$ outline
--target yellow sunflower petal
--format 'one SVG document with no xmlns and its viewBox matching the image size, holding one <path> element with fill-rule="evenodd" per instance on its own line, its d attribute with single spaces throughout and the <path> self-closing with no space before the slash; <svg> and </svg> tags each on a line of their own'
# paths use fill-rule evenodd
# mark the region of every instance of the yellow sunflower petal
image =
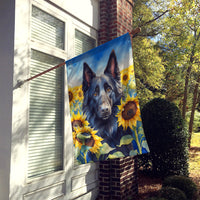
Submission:
<svg viewBox="0 0 200 200">
<path fill-rule="evenodd" d="M 72 104 L 75 103 L 75 99 L 76 101 L 75 96 L 75 92 L 73 88 L 68 88 L 68 92 L 69 102 L 70 106 L 74 105 Z"/>
<path fill-rule="evenodd" d="M 86 116 L 82 114 L 81 114 L 78 112 L 77 114 L 73 113 L 71 117 L 72 129 L 73 131 L 74 127 L 82 127 L 90 125 L 88 124 L 90 123 L 86 120 Z"/>
<path fill-rule="evenodd" d="M 130 74 L 128 69 L 130 68 L 127 68 L 121 71 L 121 82 L 123 85 L 127 85 L 130 79 Z"/>
<path fill-rule="evenodd" d="M 73 88 L 74 90 L 75 95 L 75 99 L 79 101 L 82 101 L 84 96 L 83 97 L 82 84 L 81 86 L 77 86 Z"/>
</svg>

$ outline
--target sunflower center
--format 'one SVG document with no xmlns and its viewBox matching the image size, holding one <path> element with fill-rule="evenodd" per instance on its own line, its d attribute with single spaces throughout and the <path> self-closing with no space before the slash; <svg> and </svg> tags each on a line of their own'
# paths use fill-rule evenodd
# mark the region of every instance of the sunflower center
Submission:
<svg viewBox="0 0 200 200">
<path fill-rule="evenodd" d="M 90 133 L 86 132 L 82 133 L 78 136 L 76 136 L 77 141 L 84 145 L 91 147 L 93 147 L 95 143 L 95 141 Z"/>
<path fill-rule="evenodd" d="M 137 106 L 135 102 L 133 101 L 129 101 L 124 107 L 124 109 L 122 113 L 122 116 L 124 120 L 129 120 L 134 117 L 137 111 Z"/>
<path fill-rule="evenodd" d="M 85 145 L 88 146 L 93 147 L 95 142 L 96 141 L 92 138 L 89 138 L 91 139 L 87 139 L 85 142 Z"/>
<path fill-rule="evenodd" d="M 82 92 L 78 92 L 78 95 L 81 99 L 82 95 Z"/>
<path fill-rule="evenodd" d="M 73 98 L 73 95 L 71 91 L 68 92 L 69 100 L 71 102 Z"/>
<path fill-rule="evenodd" d="M 125 74 L 123 77 L 123 80 L 126 81 L 128 77 L 129 76 Z"/>
<path fill-rule="evenodd" d="M 75 131 L 74 128 L 75 126 L 75 128 L 79 127 L 83 127 L 83 124 L 81 120 L 74 120 L 72 123 L 72 130 Z"/>
</svg>

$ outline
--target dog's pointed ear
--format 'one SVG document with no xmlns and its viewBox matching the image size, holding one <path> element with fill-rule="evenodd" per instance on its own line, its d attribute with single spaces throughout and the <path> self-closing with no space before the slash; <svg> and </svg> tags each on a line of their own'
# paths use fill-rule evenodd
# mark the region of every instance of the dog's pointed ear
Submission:
<svg viewBox="0 0 200 200">
<path fill-rule="evenodd" d="M 83 65 L 83 83 L 82 87 L 83 85 L 83 90 L 84 92 L 87 91 L 87 90 L 90 85 L 93 78 L 97 76 L 96 75 L 88 65 L 89 64 L 85 63 Z"/>
<path fill-rule="evenodd" d="M 119 80 L 120 80 L 120 74 L 117 61 L 116 55 L 114 50 L 112 50 L 112 51 L 109 58 L 107 65 L 107 66 L 104 71 L 104 75 L 105 74 L 111 75 L 114 79 Z"/>
</svg>

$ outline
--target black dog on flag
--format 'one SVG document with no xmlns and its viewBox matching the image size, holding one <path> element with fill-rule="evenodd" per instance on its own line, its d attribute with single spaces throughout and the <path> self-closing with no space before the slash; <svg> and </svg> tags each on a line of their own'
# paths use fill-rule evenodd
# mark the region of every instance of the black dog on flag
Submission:
<svg viewBox="0 0 200 200">
<path fill-rule="evenodd" d="M 83 113 L 86 115 L 91 127 L 98 131 L 98 135 L 108 142 L 116 138 L 117 131 L 118 127 L 117 126 L 117 120 L 116 116 L 117 112 L 117 107 L 120 103 L 120 100 L 122 96 L 122 89 L 120 79 L 120 72 L 118 66 L 116 55 L 114 49 L 110 54 L 108 62 L 103 75 L 97 76 L 93 71 L 88 65 L 87 63 L 84 63 L 83 70 L 83 80 L 82 87 L 84 95 L 83 106 Z"/>
</svg>

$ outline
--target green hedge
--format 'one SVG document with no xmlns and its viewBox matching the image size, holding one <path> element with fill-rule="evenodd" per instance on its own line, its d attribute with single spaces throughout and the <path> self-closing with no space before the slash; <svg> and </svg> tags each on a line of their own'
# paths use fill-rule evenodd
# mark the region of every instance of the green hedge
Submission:
<svg viewBox="0 0 200 200">
<path fill-rule="evenodd" d="M 153 197 L 146 199 L 147 200 L 167 200 L 167 199 L 160 197 Z"/>
<path fill-rule="evenodd" d="M 197 194 L 198 190 L 196 185 L 190 178 L 182 176 L 172 176 L 165 178 L 163 182 L 163 187 L 172 187 L 177 188 L 183 191 L 185 194 L 188 200 L 196 200 L 197 198 Z"/>
<path fill-rule="evenodd" d="M 168 200 L 187 200 L 185 193 L 181 190 L 177 188 L 169 187 L 163 187 L 160 191 L 160 197 L 166 198 Z"/>
<path fill-rule="evenodd" d="M 164 99 L 159 98 L 155 98 L 146 104 L 141 111 L 143 126 L 145 134 L 150 150 L 150 155 L 145 155 L 145 159 L 149 161 L 147 162 L 152 162 L 152 173 L 157 176 L 164 177 L 171 175 L 188 175 L 188 133 L 180 112 L 176 105 Z"/>
</svg>

